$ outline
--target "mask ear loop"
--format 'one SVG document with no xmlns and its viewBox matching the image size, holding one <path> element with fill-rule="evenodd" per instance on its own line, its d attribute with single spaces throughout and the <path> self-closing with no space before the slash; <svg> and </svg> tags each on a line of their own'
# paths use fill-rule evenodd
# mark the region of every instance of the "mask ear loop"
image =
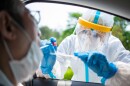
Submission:
<svg viewBox="0 0 130 86">
<path fill-rule="evenodd" d="M 87 44 L 88 40 L 88 34 L 87 36 L 88 32 L 88 31 L 85 30 L 85 32 L 83 31 L 79 32 L 79 34 L 77 34 L 81 36 L 79 36 L 78 37 L 78 41 L 79 45 L 78 46 L 81 52 L 86 52 L 87 49 L 85 48 L 88 48 L 88 42 Z M 80 35 L 80 34 L 81 34 L 82 35 Z"/>
<path fill-rule="evenodd" d="M 13 60 L 13 57 L 9 48 L 5 40 L 3 38 L 3 43 L 8 54 L 11 60 Z"/>
</svg>

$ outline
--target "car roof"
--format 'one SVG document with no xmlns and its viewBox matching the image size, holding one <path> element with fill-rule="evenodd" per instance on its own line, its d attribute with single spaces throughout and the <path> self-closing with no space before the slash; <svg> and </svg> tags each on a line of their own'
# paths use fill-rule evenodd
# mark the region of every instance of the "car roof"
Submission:
<svg viewBox="0 0 130 86">
<path fill-rule="evenodd" d="M 127 20 L 130 20 L 130 4 L 129 6 L 130 0 L 25 0 L 25 4 L 28 4 L 34 2 L 40 2 L 55 3 L 68 4 L 78 6 L 90 8 L 100 10 L 104 12 L 105 12 L 118 16 Z"/>
</svg>

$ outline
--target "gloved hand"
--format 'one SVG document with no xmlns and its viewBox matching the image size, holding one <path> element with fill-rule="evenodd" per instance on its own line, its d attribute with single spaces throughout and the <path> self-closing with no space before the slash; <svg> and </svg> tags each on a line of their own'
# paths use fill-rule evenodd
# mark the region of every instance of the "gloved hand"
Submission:
<svg viewBox="0 0 130 86">
<path fill-rule="evenodd" d="M 107 79 L 113 76 L 117 71 L 117 70 L 116 66 L 112 63 L 109 64 L 109 63 L 106 58 L 106 56 L 96 51 L 90 51 L 86 53 L 77 52 L 73 54 L 78 57 L 79 57 L 82 61 L 86 63 L 90 69 L 91 69 L 96 73 L 97 73 L 98 76 L 102 76 L 103 78 Z"/>
<path fill-rule="evenodd" d="M 88 55 L 88 53 L 86 52 L 74 52 L 74 55 L 81 59 L 85 64 L 87 63 Z"/>
<path fill-rule="evenodd" d="M 42 71 L 43 74 L 51 74 L 51 72 L 56 61 L 55 49 L 52 43 L 50 42 L 46 42 L 46 44 L 40 48 L 42 51 L 44 56 L 43 56 L 40 67 Z M 52 40 L 51 38 L 50 41 Z M 57 47 L 56 45 L 55 47 Z"/>
<path fill-rule="evenodd" d="M 51 36 L 50 41 L 54 47 L 54 48 L 57 52 L 57 45 L 56 38 L 52 37 Z"/>
</svg>

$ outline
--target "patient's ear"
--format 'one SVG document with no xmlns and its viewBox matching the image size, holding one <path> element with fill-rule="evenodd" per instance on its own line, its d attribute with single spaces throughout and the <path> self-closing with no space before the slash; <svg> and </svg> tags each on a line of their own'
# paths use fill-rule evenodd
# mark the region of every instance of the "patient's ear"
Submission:
<svg viewBox="0 0 130 86">
<path fill-rule="evenodd" d="M 16 37 L 16 29 L 18 28 L 15 28 L 11 21 L 12 18 L 11 17 L 6 11 L 1 11 L 0 14 L 0 32 L 1 36 L 9 40 L 14 40 Z"/>
</svg>

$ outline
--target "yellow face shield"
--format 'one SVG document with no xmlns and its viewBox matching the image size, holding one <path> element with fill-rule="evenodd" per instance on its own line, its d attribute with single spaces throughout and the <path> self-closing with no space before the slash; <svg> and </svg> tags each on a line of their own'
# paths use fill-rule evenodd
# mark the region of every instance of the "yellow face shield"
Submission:
<svg viewBox="0 0 130 86">
<path fill-rule="evenodd" d="M 88 29 L 92 29 L 91 28 L 98 31 L 103 32 L 110 32 L 111 31 L 111 27 L 109 27 L 97 24 L 90 22 L 89 22 L 84 19 L 80 17 L 79 16 L 78 22 L 79 24 Z"/>
</svg>

